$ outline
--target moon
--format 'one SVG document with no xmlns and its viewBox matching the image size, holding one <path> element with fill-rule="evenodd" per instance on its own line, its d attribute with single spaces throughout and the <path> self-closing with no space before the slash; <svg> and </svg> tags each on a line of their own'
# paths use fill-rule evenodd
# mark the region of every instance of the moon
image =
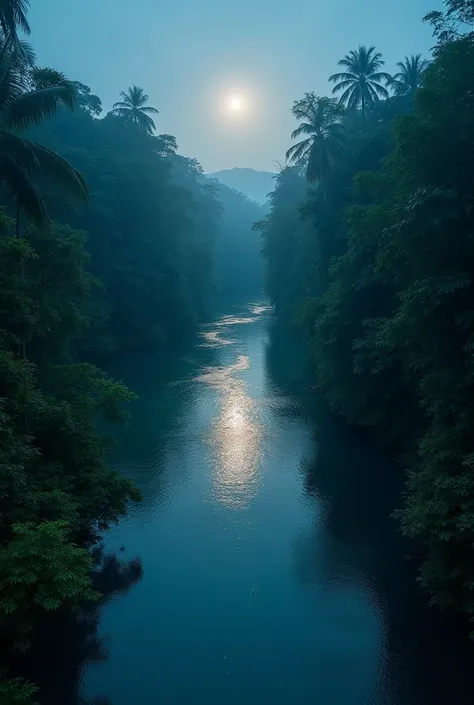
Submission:
<svg viewBox="0 0 474 705">
<path fill-rule="evenodd" d="M 237 94 L 229 95 L 228 102 L 228 106 L 230 111 L 235 112 L 241 112 L 244 106 L 244 102 L 242 96 Z"/>
<path fill-rule="evenodd" d="M 219 92 L 217 105 L 219 118 L 223 123 L 236 128 L 242 128 L 251 124 L 254 112 L 254 100 L 252 94 L 246 86 L 232 85 L 228 83 L 226 88 Z"/>
</svg>

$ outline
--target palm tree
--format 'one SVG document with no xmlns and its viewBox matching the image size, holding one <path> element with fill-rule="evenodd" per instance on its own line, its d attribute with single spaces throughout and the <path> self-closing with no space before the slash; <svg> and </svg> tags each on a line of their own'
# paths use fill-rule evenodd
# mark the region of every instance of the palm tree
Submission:
<svg viewBox="0 0 474 705">
<path fill-rule="evenodd" d="M 395 74 L 391 80 L 387 82 L 387 86 L 391 88 L 396 95 L 406 95 L 410 94 L 414 95 L 420 85 L 423 74 L 429 65 L 429 61 L 422 58 L 422 54 L 416 54 L 405 58 L 404 62 L 398 62 L 397 67 L 401 70 Z"/>
<path fill-rule="evenodd" d="M 30 0 L 0 0 L 0 27 L 5 37 L 16 33 L 18 27 L 26 34 L 30 34 L 30 27 L 26 16 L 30 5 Z"/>
<path fill-rule="evenodd" d="M 306 177 L 309 182 L 318 182 L 323 192 L 323 198 L 326 199 L 327 193 L 327 182 L 333 166 L 344 150 L 345 134 L 341 121 L 344 114 L 344 109 L 336 100 L 326 97 L 319 97 L 312 93 L 306 93 L 303 99 L 295 102 L 292 111 L 294 116 L 302 121 L 298 128 L 291 134 L 292 140 L 304 134 L 306 138 L 291 147 L 286 154 L 286 158 L 292 163 L 307 162 Z"/>
<path fill-rule="evenodd" d="M 143 89 L 135 85 L 129 88 L 127 92 L 121 92 L 122 101 L 117 102 L 113 106 L 112 113 L 123 117 L 126 121 L 131 122 L 150 134 L 155 130 L 155 123 L 149 114 L 158 114 L 158 110 L 146 104 L 149 99 L 148 95 L 144 93 Z"/>
<path fill-rule="evenodd" d="M 20 215 L 22 208 L 35 224 L 42 227 L 48 224 L 49 219 L 44 201 L 40 196 L 33 182 L 36 177 L 49 177 L 62 189 L 69 192 L 72 196 L 83 200 L 87 199 L 87 188 L 81 175 L 64 159 L 51 149 L 24 137 L 21 133 L 33 125 L 37 125 L 63 107 L 74 108 L 75 93 L 70 83 L 64 79 L 54 85 L 37 90 L 28 91 L 24 56 L 15 45 L 4 52 L 0 59 L 0 183 L 4 184 L 13 195 L 17 205 L 16 234 L 20 233 Z"/>
<path fill-rule="evenodd" d="M 365 131 L 366 106 L 372 105 L 378 101 L 380 97 L 385 98 L 389 96 L 387 89 L 381 85 L 381 81 L 389 82 L 391 78 L 389 74 L 380 70 L 385 63 L 382 59 L 382 54 L 376 51 L 374 46 L 368 47 L 360 46 L 358 50 L 353 50 L 337 63 L 338 65 L 344 67 L 346 71 L 334 74 L 328 80 L 336 84 L 333 89 L 334 94 L 341 91 L 340 102 L 351 108 L 361 106 L 362 118 L 362 130 Z"/>
</svg>

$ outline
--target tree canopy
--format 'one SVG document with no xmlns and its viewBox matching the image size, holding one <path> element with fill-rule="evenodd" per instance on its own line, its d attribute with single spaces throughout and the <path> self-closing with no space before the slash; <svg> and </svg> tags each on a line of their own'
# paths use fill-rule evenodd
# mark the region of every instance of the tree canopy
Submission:
<svg viewBox="0 0 474 705">
<path fill-rule="evenodd" d="M 357 50 L 352 50 L 342 59 L 337 63 L 346 70 L 329 76 L 329 81 L 335 83 L 332 93 L 341 93 L 339 101 L 350 108 L 361 107 L 362 127 L 364 132 L 367 108 L 378 102 L 380 98 L 388 98 L 389 93 L 381 83 L 391 81 L 389 74 L 381 70 L 385 63 L 380 52 L 376 51 L 375 47 L 360 46 Z"/>
<path fill-rule="evenodd" d="M 428 15 L 439 41 L 430 64 L 417 53 L 398 63 L 399 70 L 391 80 L 381 71 L 382 59 L 373 47 L 352 52 L 340 63 L 348 71 L 331 77 L 348 109 L 341 121 L 347 142 L 327 180 L 325 195 L 305 186 L 304 163 L 282 169 L 276 180 L 269 214 L 259 223 L 266 260 L 266 287 L 279 316 L 300 327 L 306 339 L 317 385 L 326 395 L 331 407 L 353 424 L 364 427 L 384 446 L 400 455 L 406 471 L 406 492 L 397 515 L 404 533 L 417 542 L 420 559 L 420 582 L 437 605 L 474 617 L 474 524 L 472 511 L 474 504 L 474 371 L 472 354 L 474 337 L 474 252 L 473 248 L 474 184 L 474 35 L 468 31 L 474 17 L 472 2 L 448 0 L 446 12 Z M 358 118 L 371 101 L 373 117 L 361 135 Z"/>
<path fill-rule="evenodd" d="M 149 98 L 145 93 L 142 88 L 134 85 L 125 92 L 121 91 L 121 96 L 122 100 L 115 103 L 113 107 L 112 113 L 135 125 L 146 132 L 152 134 L 156 128 L 155 124 L 150 115 L 154 114 L 158 114 L 158 110 L 152 106 L 146 105 Z"/>
</svg>

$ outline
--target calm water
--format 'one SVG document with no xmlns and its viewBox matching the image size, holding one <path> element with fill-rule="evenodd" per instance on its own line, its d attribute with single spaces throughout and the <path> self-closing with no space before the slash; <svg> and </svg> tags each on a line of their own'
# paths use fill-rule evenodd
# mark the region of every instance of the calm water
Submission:
<svg viewBox="0 0 474 705">
<path fill-rule="evenodd" d="M 81 690 L 86 698 L 108 697 L 113 705 L 357 705 L 452 705 L 474 703 L 474 692 L 469 672 L 474 657 L 471 648 L 455 629 L 426 607 L 414 584 L 414 564 L 404 559 L 404 546 L 389 515 L 398 502 L 401 470 L 332 418 L 310 387 L 301 349 L 288 333 L 280 330 L 265 306 L 254 305 L 232 311 L 204 329 L 197 344 L 183 355 L 160 357 L 157 353 L 128 356 L 109 371 L 125 380 L 141 397 L 133 406 L 131 425 L 121 431 L 113 462 L 143 490 L 144 500 L 106 539 L 107 547 L 127 559 L 141 557 L 144 576 L 131 590 L 109 602 L 102 611 L 97 631 L 103 640 L 103 656 L 84 665 Z"/>
</svg>

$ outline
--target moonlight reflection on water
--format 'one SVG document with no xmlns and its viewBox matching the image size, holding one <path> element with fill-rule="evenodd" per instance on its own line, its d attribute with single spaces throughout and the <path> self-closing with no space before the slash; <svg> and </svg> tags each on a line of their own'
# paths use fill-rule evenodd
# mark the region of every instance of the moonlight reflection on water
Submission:
<svg viewBox="0 0 474 705">
<path fill-rule="evenodd" d="M 218 501 L 226 506 L 241 509 L 245 508 L 257 492 L 260 482 L 260 470 L 262 427 L 256 418 L 255 402 L 248 393 L 245 382 L 238 376 L 249 368 L 249 357 L 241 355 L 234 364 L 222 367 L 209 368 L 195 380 L 205 383 L 219 390 L 219 414 L 212 427 L 208 440 L 211 447 L 213 472 L 212 476 L 213 494 Z"/>
</svg>

